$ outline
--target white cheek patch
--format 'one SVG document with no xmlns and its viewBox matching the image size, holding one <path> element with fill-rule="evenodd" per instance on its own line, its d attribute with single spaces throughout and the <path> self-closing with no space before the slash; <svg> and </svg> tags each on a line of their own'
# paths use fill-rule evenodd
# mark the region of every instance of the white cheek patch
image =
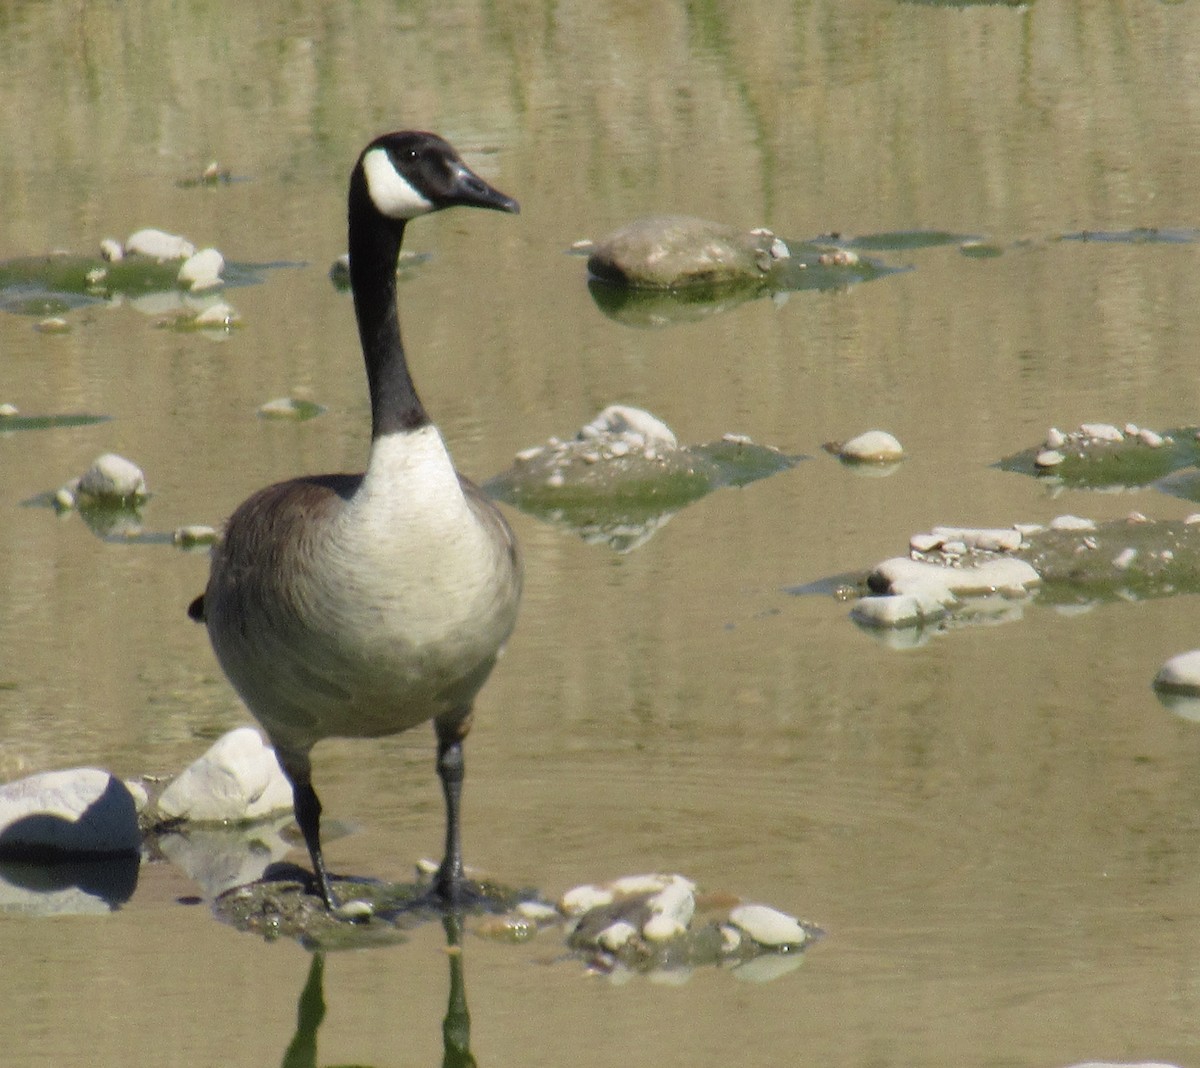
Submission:
<svg viewBox="0 0 1200 1068">
<path fill-rule="evenodd" d="M 433 210 L 433 203 L 423 196 L 398 172 L 384 149 L 376 147 L 365 154 L 363 165 L 369 194 L 377 209 L 388 218 L 408 220 Z"/>
</svg>

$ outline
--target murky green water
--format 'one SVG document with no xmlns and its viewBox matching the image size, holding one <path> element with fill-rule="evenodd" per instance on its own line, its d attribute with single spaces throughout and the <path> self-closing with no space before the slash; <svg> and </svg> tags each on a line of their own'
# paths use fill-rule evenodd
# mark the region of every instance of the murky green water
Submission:
<svg viewBox="0 0 1200 1068">
<path fill-rule="evenodd" d="M 518 219 L 453 213 L 414 225 L 409 248 L 434 253 L 401 286 L 402 314 L 419 386 L 464 471 L 482 480 L 507 467 L 517 449 L 572 432 L 612 401 L 649 408 L 689 443 L 736 432 L 814 459 L 744 489 L 723 489 L 683 510 L 624 555 L 511 511 L 528 557 L 528 589 L 516 638 L 482 697 L 468 752 L 466 850 L 475 865 L 544 890 L 659 868 L 803 914 L 830 932 L 795 972 L 761 986 L 702 971 L 680 986 L 588 978 L 551 943 L 503 946 L 465 935 L 471 1047 L 480 1064 L 967 1064 L 1052 1066 L 1099 1058 L 1196 1063 L 1200 981 L 1200 728 L 1164 710 L 1148 686 L 1162 660 L 1197 644 L 1195 597 L 1111 604 L 1069 614 L 1035 604 L 1004 625 L 956 630 L 900 652 L 853 627 L 845 604 L 783 589 L 877 562 L 932 525 L 1042 521 L 1057 515 L 1181 517 L 1195 506 L 1152 491 L 1059 493 L 991 465 L 1060 427 L 1096 419 L 1163 428 L 1199 421 L 1197 242 L 1053 241 L 1061 233 L 1196 227 L 1200 197 L 1200 11 L 1191 3 L 931 5 L 886 0 L 675 4 L 171 4 L 145 3 L 0 4 L 0 260 L 62 248 L 92 254 L 102 238 L 156 225 L 265 269 L 263 282 L 226 292 L 243 325 L 222 336 L 156 329 L 160 311 L 128 300 L 67 311 L 69 333 L 39 333 L 31 316 L 0 313 L 0 398 L 29 415 L 94 412 L 112 420 L 0 436 L 0 775 L 93 763 L 126 775 L 177 770 L 245 716 L 184 608 L 205 580 L 204 555 L 98 539 L 78 517 L 20 505 L 114 449 L 144 466 L 153 496 L 141 516 L 148 533 L 219 520 L 255 486 L 300 472 L 355 468 L 366 451 L 368 412 L 349 299 L 327 277 L 344 244 L 344 182 L 354 154 L 376 131 L 409 124 L 441 130 L 524 209 Z M 267 945 L 215 923 L 181 871 L 145 865 L 129 905 L 107 917 L 1 918 L 0 1028 L 7 1064 L 260 1065 L 284 1061 L 311 958 L 294 944 Z M 658 329 L 627 326 L 595 305 L 570 244 L 652 211 L 686 212 L 795 237 L 927 230 L 982 235 L 1004 254 L 968 258 L 954 245 L 880 252 L 907 271 L 841 291 L 807 291 Z M 328 958 L 313 1059 L 313 987 L 291 1063 L 436 1064 L 451 981 L 442 931 L 428 927 L 403 946 Z M 328 814 L 354 831 L 328 845 L 334 869 L 395 879 L 440 845 L 441 809 L 427 733 L 375 743 L 325 743 L 317 770 Z M 893 431 L 911 456 L 890 478 L 859 477 L 819 449 L 875 425 Z M 306 423 L 257 418 L 258 405 L 287 394 L 328 407 Z M 185 184 L 215 158 L 236 179 L 211 188 Z"/>
</svg>

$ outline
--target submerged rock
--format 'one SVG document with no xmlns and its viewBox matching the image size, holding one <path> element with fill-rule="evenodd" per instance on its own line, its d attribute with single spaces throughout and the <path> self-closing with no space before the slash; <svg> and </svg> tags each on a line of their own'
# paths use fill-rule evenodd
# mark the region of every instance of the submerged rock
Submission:
<svg viewBox="0 0 1200 1068">
<path fill-rule="evenodd" d="M 788 246 L 767 231 L 744 232 L 727 225 L 689 216 L 671 215 L 637 219 L 593 243 L 588 260 L 588 270 L 594 277 L 609 284 L 634 288 L 667 289 L 699 286 L 718 288 L 763 280 L 776 260 L 788 257 Z"/>
<path fill-rule="evenodd" d="M 244 726 L 225 734 L 202 756 L 180 774 L 163 792 L 156 802 L 156 815 L 163 820 L 181 819 L 194 823 L 235 823 L 252 821 L 292 809 L 292 790 L 272 749 L 266 746 L 258 730 Z"/>
<path fill-rule="evenodd" d="M 1036 476 L 1068 487 L 1104 489 L 1123 487 L 1134 488 L 1150 485 L 1178 470 L 1200 461 L 1200 442 L 1196 441 L 1195 428 L 1179 428 L 1160 432 L 1131 423 L 1121 426 L 1090 421 L 1069 432 L 1053 427 L 1049 429 L 1043 442 L 1002 459 L 998 465 L 1001 469 Z"/>
<path fill-rule="evenodd" d="M 0 858 L 46 860 L 66 856 L 86 856 L 104 854 L 137 854 L 141 843 L 135 799 L 127 786 L 108 772 L 93 768 L 43 772 L 0 787 Z"/>
<path fill-rule="evenodd" d="M 804 457 L 786 455 L 774 448 L 757 445 L 742 435 L 728 435 L 708 445 L 680 446 L 670 427 L 646 411 L 617 404 L 603 410 L 570 440 L 552 439 L 519 452 L 510 468 L 485 483 L 485 491 L 530 513 L 574 529 L 587 540 L 605 543 L 624 553 L 645 542 L 676 510 L 722 486 L 742 486 L 795 465 Z"/>
</svg>

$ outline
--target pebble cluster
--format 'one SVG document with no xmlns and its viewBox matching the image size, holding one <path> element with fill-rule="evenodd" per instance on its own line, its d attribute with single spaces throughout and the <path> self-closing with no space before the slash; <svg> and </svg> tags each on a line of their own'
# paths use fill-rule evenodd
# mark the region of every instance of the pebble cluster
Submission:
<svg viewBox="0 0 1200 1068">
<path fill-rule="evenodd" d="M 1036 454 L 1034 464 L 1040 470 L 1051 470 L 1061 465 L 1071 456 L 1083 459 L 1093 450 L 1126 443 L 1139 444 L 1156 450 L 1173 441 L 1170 437 L 1132 423 L 1126 423 L 1123 428 L 1108 423 L 1083 423 L 1075 430 L 1065 432 L 1053 427 L 1048 431 L 1042 447 Z"/>
<path fill-rule="evenodd" d="M 692 881 L 679 874 L 649 874 L 624 877 L 604 884 L 579 885 L 560 896 L 557 909 L 567 918 L 567 945 L 584 956 L 593 970 L 619 979 L 637 972 L 682 981 L 699 965 L 730 967 L 739 978 L 771 978 L 799 962 L 796 958 L 777 963 L 758 963 L 763 956 L 785 957 L 799 952 L 818 936 L 820 929 L 766 905 L 743 902 L 729 895 L 700 893 Z"/>
</svg>

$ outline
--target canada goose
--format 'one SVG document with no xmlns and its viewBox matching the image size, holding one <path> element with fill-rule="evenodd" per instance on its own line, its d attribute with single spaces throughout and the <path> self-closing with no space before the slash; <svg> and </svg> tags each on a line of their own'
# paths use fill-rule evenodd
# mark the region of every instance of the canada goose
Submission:
<svg viewBox="0 0 1200 1068">
<path fill-rule="evenodd" d="M 188 607 L 191 617 L 205 622 L 215 654 L 233 686 L 267 732 L 293 788 L 295 814 L 311 857 L 319 891 L 329 911 L 339 908 L 320 847 L 320 803 L 311 781 L 310 749 L 324 737 L 384 737 L 433 719 L 437 740 L 437 767 L 446 803 L 445 853 L 432 887 L 444 903 L 458 903 L 466 892 L 460 841 L 460 799 L 463 774 L 462 744 L 471 724 L 472 704 L 514 626 L 523 577 L 518 545 L 504 517 L 476 486 L 455 471 L 441 435 L 416 394 L 402 346 L 396 299 L 396 266 L 407 221 L 456 204 L 517 213 L 519 204 L 472 173 L 449 143 L 430 133 L 408 131 L 382 135 L 364 148 L 350 177 L 348 201 L 350 276 L 371 401 L 372 437 L 366 473 L 305 476 L 261 489 L 236 509 L 214 548 L 207 590 Z"/>
</svg>

